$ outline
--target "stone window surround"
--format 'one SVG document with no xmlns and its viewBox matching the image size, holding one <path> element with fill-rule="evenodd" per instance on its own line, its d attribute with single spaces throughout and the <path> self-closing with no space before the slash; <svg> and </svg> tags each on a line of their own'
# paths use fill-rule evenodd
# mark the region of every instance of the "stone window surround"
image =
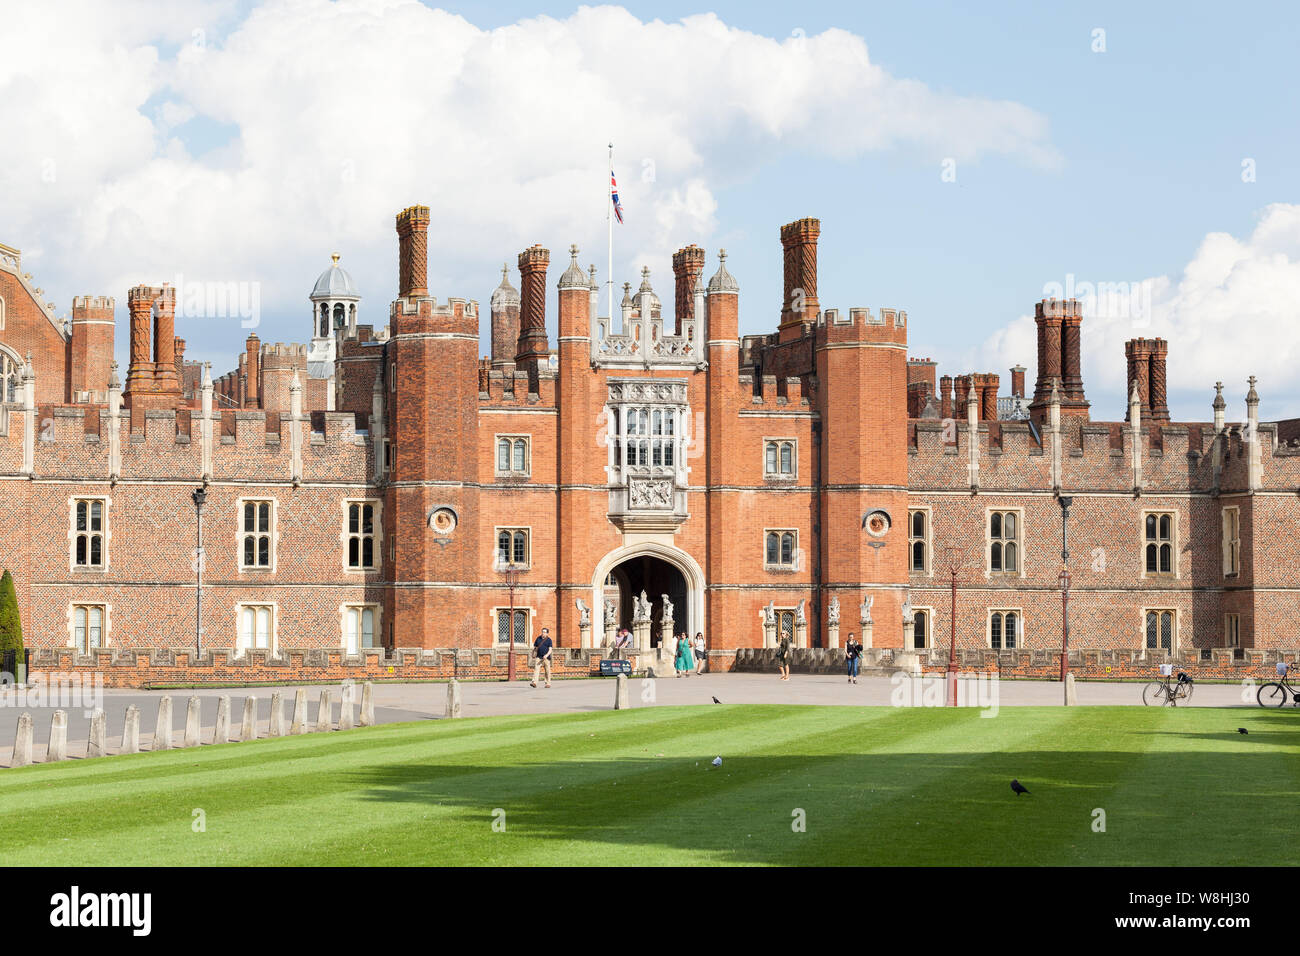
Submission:
<svg viewBox="0 0 1300 956">
<path fill-rule="evenodd" d="M 264 497 L 238 497 L 236 501 L 236 552 L 238 569 L 242 572 L 267 573 L 274 573 L 277 565 L 278 539 L 278 506 L 277 499 Z M 244 564 L 244 541 L 246 534 L 244 530 L 244 508 L 246 504 L 259 504 L 270 503 L 270 562 L 268 566 Z"/>
<path fill-rule="evenodd" d="M 502 525 L 494 527 L 491 545 L 493 557 L 493 571 L 502 572 L 506 570 L 506 565 L 500 560 L 499 539 L 502 532 L 512 532 L 511 551 L 513 557 L 513 534 L 522 531 L 525 536 L 525 544 L 526 552 L 524 562 L 514 564 L 514 569 L 521 571 L 527 571 L 532 569 L 532 526 L 516 525 Z"/>
<path fill-rule="evenodd" d="M 1020 505 L 1007 506 L 1003 505 L 991 505 L 984 508 L 985 566 L 985 577 L 1010 577 L 1017 576 L 1023 579 L 1026 575 L 1026 565 L 1024 543 L 1026 537 L 1025 530 L 1024 507 Z M 994 542 L 991 536 L 991 517 L 994 512 L 1003 513 L 1012 513 L 1016 515 L 1017 530 L 1014 537 L 998 539 L 1004 543 L 1012 540 L 1016 544 L 1017 566 L 1016 571 L 992 570 L 992 547 Z M 1002 563 L 1005 565 L 1005 556 Z"/>
<path fill-rule="evenodd" d="M 340 557 L 343 569 L 346 573 L 373 573 L 380 570 L 382 566 L 383 520 L 383 499 L 369 498 L 343 498 L 341 502 L 342 518 L 340 538 L 341 550 Z M 352 504 L 369 504 L 373 506 L 372 536 L 374 543 L 373 562 L 370 566 L 363 565 L 353 566 L 349 564 L 349 541 L 350 537 L 349 510 Z"/>
<path fill-rule="evenodd" d="M 69 571 L 74 572 L 106 573 L 111 567 L 111 526 L 110 519 L 112 498 L 108 496 L 100 495 L 69 497 L 69 529 L 68 533 L 69 549 Z M 96 502 L 102 502 L 102 527 L 99 533 L 102 537 L 101 552 L 101 563 L 97 565 L 77 565 L 76 560 L 76 508 L 78 502 Z"/>
<path fill-rule="evenodd" d="M 1241 567 L 1240 550 L 1240 507 L 1235 505 L 1223 506 L 1221 513 L 1221 518 L 1223 541 L 1223 577 L 1236 577 L 1240 575 Z M 1228 538 L 1229 526 L 1228 513 L 1233 514 L 1232 525 L 1237 534 L 1232 538 Z"/>
<path fill-rule="evenodd" d="M 250 644 L 246 648 L 242 643 L 243 616 L 246 609 L 263 608 L 270 608 L 270 630 L 268 651 L 273 654 L 277 652 L 278 646 L 278 627 L 279 623 L 278 602 L 261 600 L 237 601 L 234 606 L 235 614 L 235 647 L 237 651 L 237 656 L 241 656 L 247 648 L 257 649 Z"/>
<path fill-rule="evenodd" d="M 492 449 L 494 474 L 498 477 L 504 477 L 527 478 L 531 477 L 531 434 L 501 433 L 494 434 Z M 504 440 L 511 441 L 510 452 L 510 467 L 503 471 L 499 466 L 499 445 Z M 513 467 L 514 463 L 514 444 L 518 441 L 523 441 L 525 445 L 525 458 L 522 470 L 517 470 Z"/>
<path fill-rule="evenodd" d="M 1172 612 L 1172 627 L 1170 655 L 1179 651 L 1180 633 L 1180 614 L 1178 608 L 1167 606 L 1143 606 L 1140 610 L 1140 620 L 1139 647 L 1145 652 L 1150 651 L 1159 652 L 1164 649 L 1158 647 L 1154 648 L 1147 647 L 1146 629 L 1147 615 L 1152 612 L 1159 613 Z"/>
<path fill-rule="evenodd" d="M 933 511 L 932 506 L 926 505 L 911 506 L 907 509 L 908 553 L 908 568 L 910 574 L 923 574 L 929 577 L 933 577 L 934 573 L 932 534 L 932 523 Z M 912 545 L 918 540 L 923 541 L 924 545 L 925 558 L 924 563 L 925 567 L 921 570 L 914 569 L 912 565 Z M 923 538 L 914 538 L 912 531 L 912 515 L 917 512 L 923 512 L 925 516 L 925 533 Z"/>
<path fill-rule="evenodd" d="M 382 617 L 383 607 L 381 603 L 365 602 L 352 602 L 340 605 L 341 648 L 347 649 L 347 618 L 350 611 L 369 609 L 374 612 L 373 647 L 382 647 Z M 358 654 L 362 653 L 361 630 L 358 629 Z"/>
<path fill-rule="evenodd" d="M 762 474 L 766 480 L 781 481 L 795 481 L 798 477 L 798 441 L 796 437 L 778 436 L 765 436 L 762 440 Z M 780 451 L 783 444 L 789 444 L 791 448 L 791 471 L 787 473 L 780 472 Z M 777 471 L 768 471 L 767 466 L 767 451 L 770 444 L 777 444 Z"/>
<path fill-rule="evenodd" d="M 762 531 L 762 544 L 763 566 L 765 571 L 784 572 L 784 573 L 802 571 L 803 564 L 799 547 L 799 532 L 797 528 L 783 527 L 765 527 Z M 791 557 L 791 563 L 785 564 L 780 562 L 780 543 L 778 539 L 778 563 L 769 563 L 767 556 L 767 550 L 768 538 L 770 534 L 783 535 L 787 533 L 793 534 L 793 539 Z"/>
<path fill-rule="evenodd" d="M 1139 554 L 1139 565 L 1142 579 L 1159 578 L 1177 580 L 1181 579 L 1180 566 L 1180 532 L 1178 510 L 1152 507 L 1142 509 L 1138 526 L 1138 532 L 1140 545 Z M 1148 572 L 1146 568 L 1146 546 L 1148 542 L 1145 529 L 1147 515 L 1169 515 L 1171 519 L 1171 528 L 1169 542 L 1171 553 L 1171 572 Z M 1159 538 L 1155 543 L 1159 544 Z"/>
<path fill-rule="evenodd" d="M 607 470 L 611 484 L 625 485 L 630 475 L 643 474 L 662 477 L 673 476 L 675 487 L 686 488 L 688 469 L 686 463 L 690 445 L 691 408 L 689 402 L 688 380 L 683 378 L 638 378 L 607 379 L 607 399 L 603 408 L 605 438 L 608 449 Z M 653 408 L 674 411 L 672 439 L 673 445 L 673 462 L 671 466 L 629 465 L 627 461 L 627 413 L 629 409 Z M 608 427 L 615 420 L 617 411 L 617 428 Z M 647 433 L 646 440 L 653 441 L 655 436 Z M 614 460 L 616 446 L 618 450 L 618 461 Z M 671 436 L 660 434 L 661 441 Z"/>
<path fill-rule="evenodd" d="M 522 611 L 527 613 L 527 621 L 523 643 L 513 642 L 512 647 L 531 647 L 532 642 L 530 638 L 534 630 L 538 612 L 531 606 L 515 605 L 514 610 L 516 614 Z M 491 642 L 490 646 L 494 648 L 503 646 L 496 639 L 498 622 L 498 618 L 501 613 L 508 613 L 512 608 L 507 604 L 492 607 L 489 611 L 490 630 L 489 631 Z"/>
<path fill-rule="evenodd" d="M 923 648 L 905 648 L 904 650 L 932 649 L 935 647 L 934 624 L 935 618 L 933 606 L 921 606 L 913 605 L 913 622 L 919 616 L 924 616 L 927 622 L 926 633 L 926 642 Z M 913 637 L 913 644 L 915 644 L 915 624 L 914 622 Z"/>
<path fill-rule="evenodd" d="M 986 625 L 985 634 L 986 646 L 992 650 L 992 622 L 995 614 L 1003 614 L 1002 647 L 998 650 L 1019 650 L 1025 648 L 1025 619 L 1023 606 L 999 606 L 986 608 Z M 1017 616 L 1015 639 L 1015 645 L 1012 649 L 1007 647 L 1005 628 L 1005 615 L 1013 613 Z"/>
<path fill-rule="evenodd" d="M 111 645 L 110 635 L 111 631 L 112 605 L 107 602 L 103 603 L 80 601 L 69 602 L 67 613 L 68 639 L 67 647 L 77 648 L 76 637 L 76 609 L 80 607 L 85 608 L 99 607 L 103 612 L 100 647 L 107 647 Z"/>
<path fill-rule="evenodd" d="M 1225 612 L 1224 617 L 1224 647 L 1236 648 L 1241 646 L 1240 641 L 1240 614 L 1235 612 Z"/>
</svg>

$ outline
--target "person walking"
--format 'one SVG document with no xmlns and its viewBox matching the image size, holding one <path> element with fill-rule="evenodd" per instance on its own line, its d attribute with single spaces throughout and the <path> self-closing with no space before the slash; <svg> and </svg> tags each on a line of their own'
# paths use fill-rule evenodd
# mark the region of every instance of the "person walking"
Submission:
<svg viewBox="0 0 1300 956">
<path fill-rule="evenodd" d="M 675 667 L 679 678 L 684 674 L 688 677 L 694 668 L 692 645 L 687 634 L 683 632 L 677 638 L 677 644 L 675 662 Z"/>
<path fill-rule="evenodd" d="M 778 643 L 776 656 L 781 680 L 789 681 L 789 674 L 792 640 L 788 634 L 783 633 Z"/>
<path fill-rule="evenodd" d="M 694 654 L 696 665 L 697 673 L 704 673 L 707 666 L 707 655 L 705 641 L 702 632 L 697 632 L 694 641 Z"/>
<path fill-rule="evenodd" d="M 848 676 L 848 682 L 856 684 L 860 667 L 860 660 L 863 649 L 862 643 L 856 640 L 854 633 L 850 631 L 846 645 L 846 660 Z"/>
<path fill-rule="evenodd" d="M 549 628 L 543 627 L 533 646 L 535 661 L 533 678 L 529 685 L 536 688 L 543 665 L 546 673 L 545 688 L 549 688 L 551 684 L 551 659 L 553 652 L 553 643 L 549 635 Z"/>
</svg>

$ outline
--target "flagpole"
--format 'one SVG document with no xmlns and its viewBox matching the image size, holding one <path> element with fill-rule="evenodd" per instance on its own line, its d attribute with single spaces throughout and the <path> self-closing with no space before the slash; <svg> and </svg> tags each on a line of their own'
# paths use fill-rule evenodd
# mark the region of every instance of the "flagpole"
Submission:
<svg viewBox="0 0 1300 956">
<path fill-rule="evenodd" d="M 612 249 L 613 192 L 612 153 L 612 142 L 609 142 L 609 175 L 607 181 L 607 216 L 608 238 L 607 283 L 609 290 L 609 311 L 608 315 L 609 323 L 608 329 L 612 333 L 614 326 L 613 319 L 614 315 L 613 302 Z"/>
</svg>

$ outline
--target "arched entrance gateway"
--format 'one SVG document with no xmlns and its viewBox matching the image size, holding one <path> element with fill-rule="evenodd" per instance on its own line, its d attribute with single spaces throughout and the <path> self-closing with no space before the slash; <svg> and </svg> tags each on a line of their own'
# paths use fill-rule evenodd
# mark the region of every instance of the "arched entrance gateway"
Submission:
<svg viewBox="0 0 1300 956">
<path fill-rule="evenodd" d="M 673 547 L 652 542 L 618 548 L 606 555 L 598 564 L 593 581 L 593 645 L 598 646 L 613 638 L 613 632 L 624 626 L 631 628 L 635 608 L 634 599 L 644 591 L 651 605 L 651 646 L 657 646 L 662 637 L 662 623 L 664 614 L 663 595 L 672 603 L 673 631 L 692 633 L 705 630 L 704 609 L 704 577 L 698 563 L 686 553 Z M 611 627 L 606 631 L 606 598 L 613 602 Z"/>
</svg>

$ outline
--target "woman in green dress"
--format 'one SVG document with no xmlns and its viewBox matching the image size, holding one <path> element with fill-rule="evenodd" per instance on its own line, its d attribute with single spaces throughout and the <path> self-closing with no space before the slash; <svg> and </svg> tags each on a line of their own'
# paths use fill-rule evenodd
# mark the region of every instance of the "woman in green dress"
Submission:
<svg viewBox="0 0 1300 956">
<path fill-rule="evenodd" d="M 685 633 L 678 635 L 675 662 L 675 666 L 678 677 L 691 672 L 694 668 L 693 654 L 690 642 Z"/>
</svg>

